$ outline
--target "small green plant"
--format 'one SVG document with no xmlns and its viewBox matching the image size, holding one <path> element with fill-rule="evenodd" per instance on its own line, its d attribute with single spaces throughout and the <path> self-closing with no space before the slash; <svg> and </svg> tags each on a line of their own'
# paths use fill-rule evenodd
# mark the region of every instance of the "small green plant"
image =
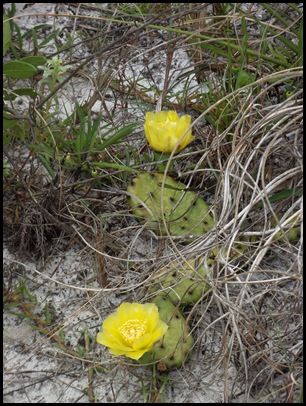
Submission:
<svg viewBox="0 0 306 406">
<path fill-rule="evenodd" d="M 41 86 L 43 85 L 47 85 L 49 92 L 53 92 L 57 84 L 62 82 L 64 74 L 73 67 L 70 65 L 65 65 L 61 59 L 57 56 L 55 56 L 50 59 L 46 61 L 46 65 L 40 65 L 36 68 L 43 70 L 42 77 L 37 84 Z M 46 104 L 45 111 L 45 116 L 47 116 L 50 110 L 52 104 L 54 99 L 56 105 L 55 110 L 58 111 L 59 104 L 58 101 L 58 96 L 55 92 L 54 98 L 49 99 Z"/>
<path fill-rule="evenodd" d="M 37 72 L 37 66 L 46 61 L 46 58 L 39 56 L 34 56 L 30 57 L 26 57 L 19 60 L 11 61 L 4 63 L 4 79 L 3 100 L 4 104 L 3 111 L 3 125 L 4 129 L 3 138 L 5 147 L 9 145 L 14 139 L 24 140 L 27 131 L 28 121 L 18 115 L 15 110 L 9 107 L 10 103 L 14 101 L 17 97 L 24 96 L 30 97 L 34 100 L 38 95 L 38 92 L 32 87 L 24 87 L 24 85 L 19 83 L 24 79 L 33 78 Z"/>
<path fill-rule="evenodd" d="M 118 160 L 109 160 L 109 155 L 105 154 L 106 149 L 121 143 L 135 128 L 139 123 L 137 122 L 130 124 L 123 128 L 116 129 L 111 125 L 107 124 L 101 125 L 102 114 L 93 119 L 90 110 L 86 116 L 81 107 L 76 103 L 76 113 L 78 118 L 79 124 L 75 126 L 73 117 L 69 117 L 65 120 L 52 124 L 43 130 L 37 128 L 37 143 L 30 143 L 29 146 L 35 151 L 53 179 L 56 171 L 59 165 L 68 171 L 76 171 L 79 173 L 88 173 L 92 178 L 96 178 L 102 169 L 106 168 L 126 172 L 137 172 L 137 170 L 129 166 L 123 164 Z"/>
<path fill-rule="evenodd" d="M 7 158 L 4 158 L 3 161 L 3 181 L 9 176 L 10 172 L 10 164 L 8 162 Z"/>
</svg>

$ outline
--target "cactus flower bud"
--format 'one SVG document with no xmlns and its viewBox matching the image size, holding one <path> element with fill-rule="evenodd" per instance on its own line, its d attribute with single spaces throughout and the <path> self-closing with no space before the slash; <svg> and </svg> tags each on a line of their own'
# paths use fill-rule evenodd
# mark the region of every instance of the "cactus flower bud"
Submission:
<svg viewBox="0 0 306 406">
<path fill-rule="evenodd" d="M 156 113 L 150 112 L 146 113 L 146 118 L 144 127 L 146 138 L 151 148 L 156 151 L 170 154 L 176 146 L 178 144 L 176 152 L 183 150 L 190 143 L 196 138 L 191 135 L 191 128 L 180 141 L 180 139 L 189 127 L 191 122 L 191 116 L 185 115 L 178 117 L 178 114 L 174 111 L 161 111 Z"/>
</svg>

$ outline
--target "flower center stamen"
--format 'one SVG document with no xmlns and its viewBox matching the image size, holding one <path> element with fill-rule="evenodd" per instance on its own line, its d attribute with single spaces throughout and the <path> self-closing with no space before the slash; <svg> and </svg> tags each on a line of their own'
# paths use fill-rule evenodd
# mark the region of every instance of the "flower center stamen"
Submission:
<svg viewBox="0 0 306 406">
<path fill-rule="evenodd" d="M 118 330 L 121 335 L 125 341 L 129 344 L 131 344 L 137 339 L 145 334 L 146 330 L 146 328 L 147 320 L 141 321 L 137 319 L 133 319 L 135 320 L 129 320 L 124 323 Z"/>
</svg>

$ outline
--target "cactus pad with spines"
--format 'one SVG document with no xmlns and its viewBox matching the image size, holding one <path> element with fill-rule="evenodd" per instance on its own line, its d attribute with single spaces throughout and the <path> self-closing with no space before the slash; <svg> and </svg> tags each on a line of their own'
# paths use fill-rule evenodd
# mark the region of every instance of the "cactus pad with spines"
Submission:
<svg viewBox="0 0 306 406">
<path fill-rule="evenodd" d="M 193 338 L 191 334 L 189 325 L 181 313 L 171 300 L 162 295 L 157 295 L 152 302 L 158 306 L 160 319 L 166 323 L 169 327 L 162 339 L 155 343 L 151 351 L 144 354 L 138 361 L 142 364 L 158 363 L 158 369 L 163 370 L 168 370 L 180 367 L 185 363 L 189 356 L 194 342 Z"/>
<path fill-rule="evenodd" d="M 169 176 L 165 177 L 164 187 L 162 187 L 164 175 L 161 173 L 144 173 L 135 177 L 127 189 L 129 194 L 128 203 L 138 221 L 146 225 L 146 227 L 161 235 L 166 235 L 165 222 L 169 233 L 174 236 L 195 235 L 197 236 L 202 235 L 211 230 L 214 226 L 214 220 L 209 213 L 209 205 L 193 191 L 186 189 L 186 185 L 177 181 Z"/>
<path fill-rule="evenodd" d="M 211 266 L 213 265 L 214 261 L 213 259 L 208 259 L 197 266 L 196 263 L 201 261 L 190 260 L 183 263 L 175 262 L 170 263 L 164 268 L 159 271 L 154 279 L 154 282 L 150 289 L 150 292 L 157 292 L 172 300 L 173 303 L 185 306 L 195 303 L 202 298 L 205 293 L 209 288 L 209 285 L 207 281 L 207 275 Z"/>
</svg>

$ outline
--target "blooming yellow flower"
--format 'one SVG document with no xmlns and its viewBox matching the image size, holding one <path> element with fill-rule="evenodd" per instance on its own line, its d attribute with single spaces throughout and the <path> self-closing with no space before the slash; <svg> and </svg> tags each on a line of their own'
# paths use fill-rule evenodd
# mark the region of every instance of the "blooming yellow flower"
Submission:
<svg viewBox="0 0 306 406">
<path fill-rule="evenodd" d="M 150 112 L 146 113 L 146 118 L 144 127 L 146 138 L 151 148 L 157 151 L 165 153 L 171 153 L 182 136 L 190 125 L 192 116 L 186 115 L 179 117 L 176 111 L 161 111 L 156 113 Z M 189 143 L 193 141 L 195 137 L 192 136 L 190 129 L 179 143 L 176 151 L 178 152 L 184 149 Z"/>
<path fill-rule="evenodd" d="M 141 304 L 135 303 L 124 303 L 120 305 L 116 312 L 107 317 L 102 326 L 102 332 L 97 333 L 97 342 L 109 348 L 111 354 L 117 356 L 124 355 L 130 358 L 137 360 L 145 353 L 151 350 L 154 343 L 162 337 L 168 328 L 167 324 L 160 320 L 157 306 L 152 303 Z"/>
</svg>

